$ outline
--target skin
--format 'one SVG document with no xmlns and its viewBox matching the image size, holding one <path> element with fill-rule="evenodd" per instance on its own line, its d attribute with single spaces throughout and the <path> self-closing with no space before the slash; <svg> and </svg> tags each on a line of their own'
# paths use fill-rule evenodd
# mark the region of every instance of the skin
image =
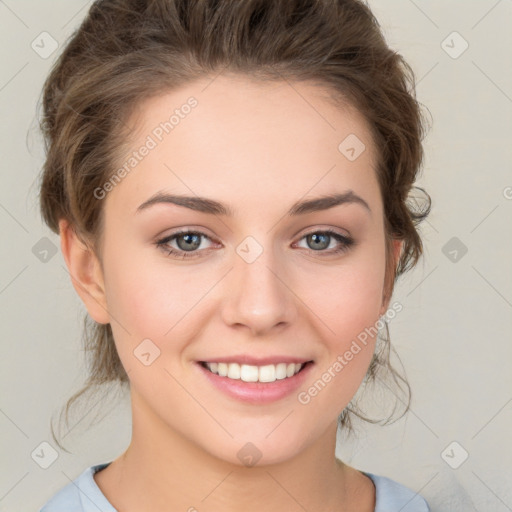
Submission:
<svg viewBox="0 0 512 512">
<path fill-rule="evenodd" d="M 385 253 L 383 206 L 375 171 L 376 153 L 364 118 L 347 104 L 343 109 L 329 101 L 328 92 L 315 84 L 278 82 L 262 84 L 237 75 L 225 75 L 204 79 L 142 103 L 130 119 L 134 131 L 132 151 L 140 147 L 154 128 L 193 95 L 199 103 L 104 199 L 105 221 L 100 258 L 87 248 L 63 219 L 60 226 L 62 251 L 76 289 L 92 317 L 99 323 L 111 323 L 117 349 L 130 380 L 133 432 L 127 450 L 94 478 L 115 509 L 124 512 L 184 510 L 223 511 L 283 511 L 375 510 L 375 488 L 369 478 L 335 458 L 336 419 L 355 394 L 367 370 L 376 343 L 373 338 L 306 406 L 298 402 L 296 393 L 267 405 L 248 404 L 226 396 L 211 385 L 198 371 L 195 361 L 242 353 L 257 356 L 284 354 L 314 360 L 312 371 L 301 390 L 308 390 L 366 328 L 374 325 L 390 304 L 384 301 Z M 198 212 L 170 204 L 158 204 L 137 213 L 137 207 L 161 189 L 169 193 L 204 196 L 229 205 L 236 212 L 232 218 Z M 372 212 L 353 202 L 291 218 L 284 215 L 295 201 L 351 190 L 364 199 Z M 205 232 L 195 257 L 183 260 L 168 255 L 154 243 L 182 227 Z M 340 245 L 333 237 L 319 250 L 304 236 L 330 228 L 355 240 L 356 244 L 340 254 L 327 254 Z M 355 134 L 367 147 L 355 161 L 349 161 L 337 148 L 348 134 Z M 237 246 L 249 235 L 264 249 L 261 255 L 250 265 L 236 253 Z M 160 356 L 147 367 L 133 355 L 137 345 L 148 338 L 160 349 Z M 262 453 L 256 466 L 246 467 L 236 454 L 249 441 Z M 187 246 L 183 238 L 169 243 L 176 250 Z M 394 241 L 394 259 L 398 259 L 402 243 Z"/>
</svg>

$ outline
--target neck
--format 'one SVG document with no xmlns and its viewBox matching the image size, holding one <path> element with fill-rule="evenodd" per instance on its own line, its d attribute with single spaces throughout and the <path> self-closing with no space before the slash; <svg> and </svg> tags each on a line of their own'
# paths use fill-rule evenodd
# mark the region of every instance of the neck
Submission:
<svg viewBox="0 0 512 512">
<path fill-rule="evenodd" d="M 125 511 L 152 512 L 173 510 L 194 511 L 206 509 L 212 512 L 252 512 L 261 511 L 263 503 L 266 512 L 289 511 L 336 511 L 352 509 L 355 495 L 360 493 L 360 485 L 355 486 L 355 472 L 359 478 L 367 478 L 335 458 L 337 422 L 333 421 L 321 437 L 313 444 L 298 452 L 293 458 L 276 464 L 247 466 L 233 464 L 213 456 L 162 422 L 149 415 L 144 410 L 144 414 L 133 414 L 132 440 L 127 450 L 104 470 L 96 474 L 96 481 L 108 499 L 116 509 Z M 140 406 L 132 399 L 132 408 Z"/>
</svg>

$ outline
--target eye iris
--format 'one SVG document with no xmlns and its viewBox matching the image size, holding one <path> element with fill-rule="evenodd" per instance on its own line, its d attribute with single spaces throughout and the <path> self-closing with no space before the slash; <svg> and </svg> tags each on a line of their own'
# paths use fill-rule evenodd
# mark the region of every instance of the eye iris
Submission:
<svg viewBox="0 0 512 512">
<path fill-rule="evenodd" d="M 178 245 L 181 250 L 189 251 L 190 250 L 197 249 L 200 245 L 200 236 L 196 234 L 192 234 L 188 233 L 190 234 L 186 234 L 178 236 L 176 240 Z M 183 246 L 184 245 L 180 243 L 180 241 L 185 239 L 186 240 L 186 244 L 192 243 L 193 245 L 192 247 L 187 245 Z M 191 242 L 191 239 L 195 239 L 194 242 Z"/>
<path fill-rule="evenodd" d="M 315 234 L 308 235 L 308 241 L 310 244 L 312 240 L 313 241 L 312 248 L 320 249 L 324 249 L 328 247 L 329 243 L 328 244 L 329 235 L 323 234 L 313 233 Z M 320 243 L 320 247 L 315 247 L 316 243 Z M 320 238 L 324 238 L 324 242 L 319 241 Z M 326 239 L 327 243 L 325 244 Z"/>
</svg>

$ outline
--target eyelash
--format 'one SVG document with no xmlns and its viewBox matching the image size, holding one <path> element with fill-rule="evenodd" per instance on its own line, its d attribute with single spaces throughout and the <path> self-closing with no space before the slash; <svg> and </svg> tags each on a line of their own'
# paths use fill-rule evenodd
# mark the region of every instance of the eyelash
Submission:
<svg viewBox="0 0 512 512">
<path fill-rule="evenodd" d="M 168 243 L 182 235 L 197 235 L 211 240 L 210 237 L 203 233 L 196 231 L 183 230 L 172 234 L 155 242 L 156 246 L 161 249 L 169 256 L 179 259 L 184 259 L 198 257 L 198 254 L 203 251 L 184 251 L 168 247 Z M 356 242 L 351 238 L 340 234 L 335 231 L 329 229 L 323 230 L 313 231 L 304 235 L 300 240 L 314 234 L 321 234 L 330 236 L 339 242 L 342 245 L 336 249 L 332 249 L 328 251 L 324 250 L 308 250 L 313 253 L 323 253 L 327 256 L 330 256 L 343 253 L 350 249 Z"/>
</svg>

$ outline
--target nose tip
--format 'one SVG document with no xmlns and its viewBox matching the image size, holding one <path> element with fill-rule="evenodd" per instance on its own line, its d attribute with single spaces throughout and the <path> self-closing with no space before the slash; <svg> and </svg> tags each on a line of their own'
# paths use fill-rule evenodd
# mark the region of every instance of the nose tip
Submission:
<svg viewBox="0 0 512 512">
<path fill-rule="evenodd" d="M 295 311 L 291 294 L 283 279 L 270 265 L 270 257 L 264 257 L 264 250 L 249 264 L 245 257 L 240 257 L 232 276 L 228 284 L 228 298 L 223 311 L 224 321 L 231 326 L 242 325 L 250 329 L 255 336 L 263 334 L 269 330 L 284 326 L 293 321 Z M 242 249 L 247 248 L 248 250 L 244 255 L 254 257 L 257 248 L 252 241 L 246 240 L 246 245 L 240 244 Z"/>
</svg>

